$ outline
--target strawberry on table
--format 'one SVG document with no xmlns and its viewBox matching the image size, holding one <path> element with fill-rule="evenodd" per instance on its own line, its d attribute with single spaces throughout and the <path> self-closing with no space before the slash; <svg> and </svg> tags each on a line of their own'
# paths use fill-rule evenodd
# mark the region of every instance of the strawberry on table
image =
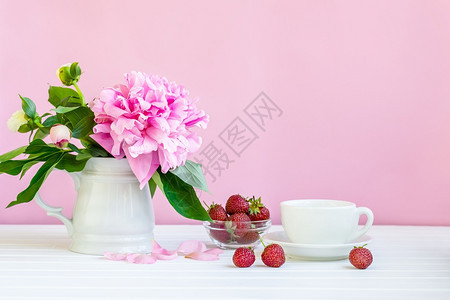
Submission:
<svg viewBox="0 0 450 300">
<path fill-rule="evenodd" d="M 262 204 L 260 196 L 257 200 L 254 195 L 248 202 L 249 202 L 248 216 L 249 216 L 252 221 L 257 221 L 266 220 L 270 219 L 270 213 L 269 209 Z"/>
<path fill-rule="evenodd" d="M 248 248 L 243 247 L 236 249 L 236 250 L 233 255 L 233 263 L 238 267 L 243 268 L 250 267 L 255 261 L 255 256 L 254 252 L 252 248 Z"/>
<path fill-rule="evenodd" d="M 273 267 L 277 268 L 281 266 L 285 263 L 285 256 L 283 248 L 280 245 L 276 244 L 271 244 L 267 246 L 266 245 L 263 252 L 261 256 L 261 258 L 263 262 L 266 266 Z"/>
<path fill-rule="evenodd" d="M 358 247 L 355 246 L 351 251 L 349 255 L 349 260 L 351 264 L 355 267 L 359 269 L 365 269 L 370 266 L 373 260 L 373 257 L 369 249 L 365 248 L 366 244 L 364 246 Z"/>
<path fill-rule="evenodd" d="M 231 215 L 237 213 L 247 213 L 247 212 L 249 208 L 249 204 L 247 200 L 243 197 L 237 194 L 235 195 L 230 196 L 226 203 L 225 208 L 227 213 Z"/>
</svg>

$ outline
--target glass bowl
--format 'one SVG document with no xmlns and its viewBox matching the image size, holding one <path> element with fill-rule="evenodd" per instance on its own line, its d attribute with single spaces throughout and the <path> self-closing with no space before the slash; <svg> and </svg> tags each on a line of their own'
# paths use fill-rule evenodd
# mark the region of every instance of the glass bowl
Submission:
<svg viewBox="0 0 450 300">
<path fill-rule="evenodd" d="M 212 222 L 208 221 L 202 222 L 209 236 L 214 243 L 214 244 L 223 249 L 234 249 L 242 247 L 256 247 L 260 242 L 260 236 L 267 232 L 271 225 L 271 219 L 266 220 L 245 222 L 219 221 L 214 221 Z"/>
</svg>

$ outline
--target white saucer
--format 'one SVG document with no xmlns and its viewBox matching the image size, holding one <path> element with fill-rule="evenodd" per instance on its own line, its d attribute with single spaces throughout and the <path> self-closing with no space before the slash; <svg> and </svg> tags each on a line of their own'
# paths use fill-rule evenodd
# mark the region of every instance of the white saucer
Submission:
<svg viewBox="0 0 450 300">
<path fill-rule="evenodd" d="M 341 244 L 300 244 L 291 242 L 286 235 L 284 231 L 276 231 L 265 234 L 262 238 L 266 244 L 276 243 L 282 246 L 287 256 L 291 258 L 305 260 L 325 261 L 347 259 L 350 252 L 353 248 L 355 246 L 359 247 L 370 243 L 371 237 L 366 235 L 351 243 Z"/>
</svg>

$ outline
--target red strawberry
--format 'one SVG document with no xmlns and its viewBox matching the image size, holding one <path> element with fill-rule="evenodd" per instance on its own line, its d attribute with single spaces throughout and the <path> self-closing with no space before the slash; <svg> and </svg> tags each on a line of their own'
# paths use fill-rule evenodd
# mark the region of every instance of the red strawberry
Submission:
<svg viewBox="0 0 450 300">
<path fill-rule="evenodd" d="M 266 266 L 278 268 L 279 267 L 285 263 L 285 256 L 283 248 L 279 245 L 277 244 L 271 244 L 266 247 L 265 247 L 263 252 L 261 256 L 263 262 Z"/>
<path fill-rule="evenodd" d="M 255 261 L 255 256 L 254 252 L 252 248 L 248 248 L 243 247 L 236 249 L 236 250 L 233 255 L 233 262 L 235 266 L 242 268 L 250 267 Z"/>
<path fill-rule="evenodd" d="M 247 200 L 243 197 L 239 195 L 233 195 L 231 196 L 230 196 L 226 203 L 226 204 L 225 208 L 227 213 L 231 215 L 237 213 L 247 213 L 247 212 L 249 208 L 249 204 Z"/>
<path fill-rule="evenodd" d="M 240 244 L 250 244 L 256 242 L 259 238 L 259 233 L 256 231 L 248 231 L 244 236 L 236 238 L 236 242 Z"/>
<path fill-rule="evenodd" d="M 210 232 L 211 237 L 221 243 L 228 243 L 231 239 L 230 233 L 228 232 L 224 229 L 216 229 L 218 230 L 211 229 Z"/>
<path fill-rule="evenodd" d="M 261 197 L 260 196 L 257 200 L 254 196 L 249 200 L 249 207 L 248 214 L 251 220 L 253 221 L 257 221 L 266 220 L 270 219 L 270 212 L 264 205 L 261 201 Z"/>
<path fill-rule="evenodd" d="M 239 237 L 243 237 L 249 230 L 250 229 L 251 221 L 249 217 L 244 213 L 235 213 L 237 214 L 233 214 L 227 218 L 227 221 L 231 221 L 232 223 L 232 227 L 234 230 L 234 234 Z"/>
<path fill-rule="evenodd" d="M 208 208 L 208 213 L 211 218 L 212 219 L 218 221 L 226 221 L 226 220 L 228 216 L 224 208 L 220 204 L 216 204 L 213 202 Z"/>
<path fill-rule="evenodd" d="M 369 249 L 365 248 L 366 244 L 360 247 L 358 247 L 354 246 L 354 249 L 352 249 L 349 255 L 349 260 L 351 264 L 355 267 L 359 269 L 365 269 L 370 266 L 373 260 L 373 257 Z"/>
<path fill-rule="evenodd" d="M 219 221 L 212 223 L 211 221 L 210 225 L 211 229 L 210 228 L 210 233 L 211 237 L 218 241 L 222 243 L 228 243 L 234 241 L 235 241 L 237 236 L 235 235 L 236 225 L 234 225 L 232 221 L 228 221 L 222 222 L 223 221 Z"/>
</svg>

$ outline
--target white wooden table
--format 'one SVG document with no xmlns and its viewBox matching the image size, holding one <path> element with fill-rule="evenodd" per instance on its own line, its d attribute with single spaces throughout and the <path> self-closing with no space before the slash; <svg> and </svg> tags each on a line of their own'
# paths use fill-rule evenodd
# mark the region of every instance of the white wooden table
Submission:
<svg viewBox="0 0 450 300">
<path fill-rule="evenodd" d="M 238 269 L 232 263 L 232 250 L 226 251 L 219 261 L 208 262 L 188 260 L 181 256 L 172 261 L 159 261 L 152 265 L 139 265 L 118 261 L 110 261 L 101 257 L 76 254 L 66 250 L 70 241 L 63 226 L 55 225 L 0 225 L 0 299 L 170 299 L 204 298 L 217 299 L 257 298 L 262 299 L 389 299 L 450 299 L 450 227 L 374 226 L 369 232 L 373 239 L 369 248 L 374 256 L 374 263 L 366 270 L 354 269 L 347 260 L 324 262 L 289 260 L 279 269 L 265 267 L 260 259 L 261 247 L 257 248 L 257 262 L 249 269 Z M 165 248 L 174 249 L 184 240 L 193 239 L 211 243 L 202 226 L 156 226 L 155 239 Z M 273 226 L 271 230 L 280 230 L 282 226 Z"/>
</svg>

